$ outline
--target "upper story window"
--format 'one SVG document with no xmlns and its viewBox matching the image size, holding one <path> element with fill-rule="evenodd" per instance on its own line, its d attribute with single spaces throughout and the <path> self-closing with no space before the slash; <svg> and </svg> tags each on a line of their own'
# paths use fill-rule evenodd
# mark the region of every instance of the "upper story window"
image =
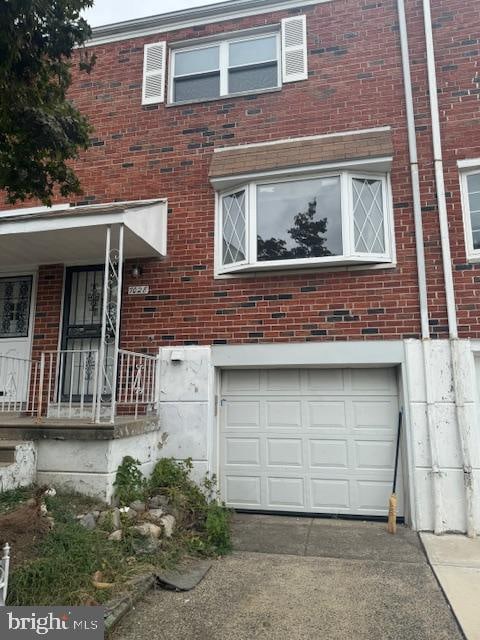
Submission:
<svg viewBox="0 0 480 640">
<path fill-rule="evenodd" d="M 168 101 L 172 104 L 208 100 L 228 96 L 275 89 L 281 87 L 284 83 L 300 81 L 308 78 L 306 15 L 296 15 L 282 20 L 278 25 L 232 34 L 219 35 L 217 40 L 206 38 L 194 44 L 173 44 L 170 55 Z M 165 90 L 167 47 L 166 41 L 145 44 L 142 95 L 142 105 L 164 102 Z"/>
<path fill-rule="evenodd" d="M 279 56 L 279 34 L 274 33 L 270 35 L 222 41 L 217 44 L 174 50 L 172 54 L 172 75 L 171 102 L 182 102 L 208 99 L 235 94 L 279 87 L 281 83 Z"/>
<path fill-rule="evenodd" d="M 360 174 L 346 171 L 311 177 L 251 182 L 233 190 L 218 194 L 217 273 L 225 273 L 247 270 L 272 269 L 341 263 L 350 264 L 358 262 L 379 263 L 392 261 L 393 249 L 388 175 Z"/>
<path fill-rule="evenodd" d="M 477 167 L 461 173 L 463 207 L 464 215 L 464 222 L 466 238 L 467 257 L 473 259 L 480 259 L 480 159 Z"/>
</svg>

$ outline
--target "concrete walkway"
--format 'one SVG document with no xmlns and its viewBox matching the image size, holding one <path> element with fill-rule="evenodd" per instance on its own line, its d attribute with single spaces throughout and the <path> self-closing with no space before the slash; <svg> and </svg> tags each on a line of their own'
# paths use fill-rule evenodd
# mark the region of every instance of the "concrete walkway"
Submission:
<svg viewBox="0 0 480 640">
<path fill-rule="evenodd" d="M 449 601 L 467 639 L 472 640 L 480 640 L 480 539 L 472 539 L 459 535 L 452 535 L 436 536 L 432 534 L 420 534 L 430 562 L 446 596 Z"/>
<path fill-rule="evenodd" d="M 427 562 L 417 535 L 402 526 L 396 536 L 387 535 L 384 524 L 268 516 L 236 515 L 234 523 L 234 553 L 215 562 L 207 576 L 193 591 L 186 593 L 159 591 L 151 593 L 121 624 L 113 634 L 114 640 L 315 640 L 322 638 L 329 640 L 460 640 L 462 635 L 440 588 Z"/>
</svg>

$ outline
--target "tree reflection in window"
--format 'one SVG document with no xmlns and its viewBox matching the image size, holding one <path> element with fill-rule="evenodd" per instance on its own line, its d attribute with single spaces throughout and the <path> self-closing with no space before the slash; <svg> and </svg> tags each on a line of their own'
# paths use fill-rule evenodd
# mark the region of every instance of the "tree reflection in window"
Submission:
<svg viewBox="0 0 480 640">
<path fill-rule="evenodd" d="M 340 182 L 338 177 L 315 180 L 295 181 L 260 187 L 258 203 L 257 261 L 318 258 L 342 254 Z M 294 214 L 292 211 L 293 207 L 302 207 L 302 201 L 306 202 L 304 210 Z M 278 228 L 276 234 L 271 233 Z M 328 215 L 322 216 L 322 212 Z"/>
</svg>

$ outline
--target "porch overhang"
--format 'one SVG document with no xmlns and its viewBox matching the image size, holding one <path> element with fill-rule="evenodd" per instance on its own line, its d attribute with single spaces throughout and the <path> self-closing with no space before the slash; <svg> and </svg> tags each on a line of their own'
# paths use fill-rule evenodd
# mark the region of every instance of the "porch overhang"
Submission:
<svg viewBox="0 0 480 640">
<path fill-rule="evenodd" d="M 107 228 L 124 225 L 124 258 L 139 258 L 162 257 L 166 255 L 167 245 L 167 199 L 150 200 L 71 207 L 67 206 L 41 210 L 9 211 L 0 216 L 0 269 L 32 265 L 62 263 L 103 263 L 105 258 L 105 232 Z"/>
</svg>

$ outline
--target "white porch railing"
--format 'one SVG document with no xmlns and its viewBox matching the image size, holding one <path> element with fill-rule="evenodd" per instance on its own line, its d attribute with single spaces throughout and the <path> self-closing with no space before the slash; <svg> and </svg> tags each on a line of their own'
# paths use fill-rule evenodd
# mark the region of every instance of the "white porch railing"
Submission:
<svg viewBox="0 0 480 640">
<path fill-rule="evenodd" d="M 39 362 L 28 359 L 19 358 L 0 354 L 0 413 L 25 413 L 33 415 L 36 409 L 35 402 L 37 395 L 37 390 L 39 379 Z"/>
<path fill-rule="evenodd" d="M 10 553 L 10 547 L 8 543 L 6 543 L 3 548 L 3 554 L 0 560 L 0 606 L 5 606 L 6 602 L 7 594 L 9 573 Z"/>
<path fill-rule="evenodd" d="M 116 397 L 117 411 L 121 411 L 122 407 L 133 409 L 136 418 L 140 407 L 146 412 L 156 404 L 156 388 L 158 358 L 154 356 L 132 352 L 120 349 L 118 352 L 118 368 Z"/>
<path fill-rule="evenodd" d="M 40 363 L 38 392 L 36 402 L 38 417 L 85 420 L 95 423 L 113 422 L 117 415 L 138 417 L 150 413 L 156 406 L 157 374 L 158 357 L 119 349 L 115 360 L 115 356 L 107 357 L 101 366 L 98 350 L 59 350 L 42 353 Z"/>
</svg>

